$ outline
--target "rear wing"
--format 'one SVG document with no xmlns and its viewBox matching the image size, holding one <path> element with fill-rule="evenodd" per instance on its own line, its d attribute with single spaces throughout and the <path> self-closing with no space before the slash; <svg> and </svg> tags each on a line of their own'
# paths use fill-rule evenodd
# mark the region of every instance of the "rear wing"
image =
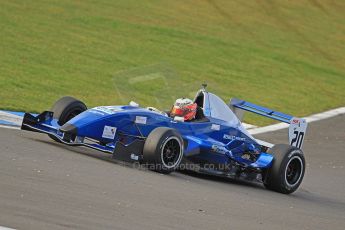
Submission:
<svg viewBox="0 0 345 230">
<path fill-rule="evenodd" d="M 244 115 L 244 111 L 250 112 L 276 120 L 289 124 L 289 144 L 298 148 L 302 148 L 303 142 L 307 127 L 307 123 L 305 119 L 299 118 L 263 107 L 246 101 L 235 98 L 232 98 L 229 105 L 232 110 L 239 119 L 242 120 Z"/>
</svg>

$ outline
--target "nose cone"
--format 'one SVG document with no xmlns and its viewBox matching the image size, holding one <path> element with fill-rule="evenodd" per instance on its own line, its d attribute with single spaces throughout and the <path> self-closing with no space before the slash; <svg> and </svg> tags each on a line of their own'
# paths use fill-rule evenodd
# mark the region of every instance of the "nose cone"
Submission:
<svg viewBox="0 0 345 230">
<path fill-rule="evenodd" d="M 96 121 L 100 119 L 103 119 L 107 117 L 110 117 L 117 113 L 124 110 L 122 106 L 99 106 L 101 107 L 97 107 L 87 110 L 68 121 L 68 124 L 74 125 L 76 127 L 80 127 L 91 123 Z"/>
<path fill-rule="evenodd" d="M 70 120 L 60 128 L 67 140 L 66 141 L 75 139 L 76 136 L 86 137 L 85 136 L 96 139 L 100 139 L 102 136 L 103 128 L 106 126 L 110 126 L 115 127 L 114 121 L 119 120 L 114 118 L 120 114 L 120 111 L 124 111 L 123 107 L 119 106 L 102 106 L 100 107 L 96 107 L 83 112 Z"/>
</svg>

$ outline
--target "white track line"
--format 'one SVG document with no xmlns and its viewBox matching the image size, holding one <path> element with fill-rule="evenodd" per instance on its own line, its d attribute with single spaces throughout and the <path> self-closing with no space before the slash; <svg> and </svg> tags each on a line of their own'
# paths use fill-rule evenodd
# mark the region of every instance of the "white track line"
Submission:
<svg viewBox="0 0 345 230">
<path fill-rule="evenodd" d="M 13 123 L 20 126 L 22 122 L 23 118 L 23 117 L 9 113 L 1 111 L 0 112 L 0 118 L 1 120 L 5 120 L 5 121 Z"/>
<path fill-rule="evenodd" d="M 12 126 L 4 125 L 0 125 L 0 129 L 1 128 L 9 129 L 20 130 L 20 127 L 18 126 Z"/>
<path fill-rule="evenodd" d="M 320 120 L 325 119 L 339 115 L 345 114 L 345 107 L 341 107 L 339 108 L 338 108 L 324 112 L 312 115 L 305 118 L 307 121 L 308 122 L 312 122 Z"/>
<path fill-rule="evenodd" d="M 271 148 L 275 145 L 273 144 L 259 139 L 255 139 L 259 145 L 260 144 L 262 146 L 267 146 L 265 147 Z"/>
<path fill-rule="evenodd" d="M 248 132 L 252 135 L 254 135 L 262 133 L 270 132 L 286 128 L 290 127 L 289 126 L 289 125 L 285 123 L 279 123 L 277 124 L 271 125 L 263 127 L 260 127 L 248 130 Z"/>
<path fill-rule="evenodd" d="M 251 124 L 248 124 L 243 122 L 242 125 L 248 130 L 256 128 L 257 128 L 259 127 Z"/>
<path fill-rule="evenodd" d="M 6 227 L 0 226 L 0 230 L 14 230 L 16 229 Z"/>
</svg>

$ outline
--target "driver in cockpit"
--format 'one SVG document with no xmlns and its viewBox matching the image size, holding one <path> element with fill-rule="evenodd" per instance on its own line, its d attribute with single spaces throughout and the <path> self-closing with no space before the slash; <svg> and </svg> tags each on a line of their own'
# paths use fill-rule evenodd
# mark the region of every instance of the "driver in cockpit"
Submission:
<svg viewBox="0 0 345 230">
<path fill-rule="evenodd" d="M 186 98 L 180 98 L 175 101 L 175 102 L 170 111 L 166 113 L 157 109 L 153 107 L 147 107 L 147 110 L 148 109 L 172 118 L 177 121 L 185 122 L 196 121 L 202 122 L 204 121 L 208 121 L 203 112 L 203 109 L 190 99 Z"/>
<path fill-rule="evenodd" d="M 182 120 L 180 121 L 191 121 L 195 119 L 196 118 L 197 108 L 197 104 L 192 101 L 191 99 L 185 98 L 180 98 L 176 100 L 170 112 L 170 117 L 174 118 L 174 119 L 178 118 Z"/>
</svg>

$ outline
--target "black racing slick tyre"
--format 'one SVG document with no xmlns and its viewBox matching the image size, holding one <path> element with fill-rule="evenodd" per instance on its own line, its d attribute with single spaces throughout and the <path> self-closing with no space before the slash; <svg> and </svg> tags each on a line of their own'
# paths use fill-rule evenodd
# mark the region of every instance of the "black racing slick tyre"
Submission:
<svg viewBox="0 0 345 230">
<path fill-rule="evenodd" d="M 58 119 L 58 123 L 61 127 L 63 125 L 74 117 L 83 112 L 87 110 L 87 109 L 86 105 L 82 102 L 81 101 L 69 96 L 65 96 L 56 101 L 51 110 L 53 113 L 53 118 Z M 58 142 L 60 142 L 60 140 L 54 136 L 48 134 L 49 137 Z"/>
<path fill-rule="evenodd" d="M 274 155 L 273 165 L 267 170 L 263 174 L 263 178 L 264 186 L 269 189 L 278 192 L 285 194 L 290 194 L 297 190 L 302 182 L 304 176 L 305 170 L 305 160 L 304 155 L 301 149 L 289 145 L 283 144 L 278 144 L 269 149 L 268 153 Z"/>
<path fill-rule="evenodd" d="M 143 163 L 147 164 L 149 169 L 155 171 L 165 174 L 168 174 L 176 170 L 179 166 L 183 157 L 183 140 L 180 134 L 175 130 L 170 128 L 162 127 L 158 127 L 151 132 L 148 136 L 145 142 L 143 150 Z"/>
</svg>

